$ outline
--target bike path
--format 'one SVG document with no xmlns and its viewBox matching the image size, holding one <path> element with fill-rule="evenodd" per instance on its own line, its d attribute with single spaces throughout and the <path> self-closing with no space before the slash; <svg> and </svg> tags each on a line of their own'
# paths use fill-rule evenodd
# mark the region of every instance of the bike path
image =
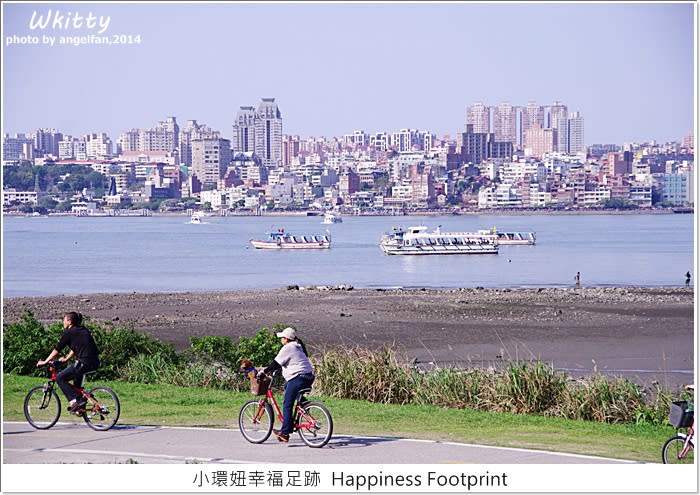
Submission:
<svg viewBox="0 0 700 495">
<path fill-rule="evenodd" d="M 141 464 L 200 463 L 242 464 L 247 463 L 270 464 L 287 464 L 292 453 L 296 463 L 307 464 L 450 464 L 460 463 L 475 464 L 597 464 L 630 463 L 624 460 L 514 448 L 485 446 L 470 444 L 385 437 L 369 437 L 335 434 L 324 448 L 308 448 L 295 433 L 288 444 L 279 443 L 273 435 L 263 444 L 252 444 L 246 441 L 237 429 L 227 429 L 118 425 L 108 431 L 93 431 L 86 424 L 60 422 L 49 430 L 36 430 L 25 422 L 3 422 L 3 463 L 39 464 L 68 463 L 117 463 L 136 462 Z"/>
</svg>

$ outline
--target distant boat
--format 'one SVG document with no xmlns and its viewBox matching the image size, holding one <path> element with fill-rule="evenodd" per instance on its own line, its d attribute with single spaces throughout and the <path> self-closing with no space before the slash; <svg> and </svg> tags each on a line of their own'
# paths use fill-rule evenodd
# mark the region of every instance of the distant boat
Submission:
<svg viewBox="0 0 700 495">
<path fill-rule="evenodd" d="M 324 215 L 324 219 L 322 223 L 323 224 L 329 224 L 342 223 L 342 217 L 332 212 L 326 212 Z"/>
<path fill-rule="evenodd" d="M 192 215 L 189 223 L 192 224 L 200 224 L 202 223 L 201 218 L 204 215 L 200 212 L 194 212 Z"/>
<path fill-rule="evenodd" d="M 459 254 L 498 254 L 498 246 L 495 235 L 491 234 L 486 235 L 474 232 L 442 232 L 439 226 L 434 232 L 428 232 L 426 226 L 413 226 L 406 229 L 397 226 L 390 232 L 385 234 L 380 241 L 380 248 L 388 255 L 436 255 Z"/>
<path fill-rule="evenodd" d="M 256 249 L 326 249 L 330 248 L 331 242 L 331 238 L 329 233 L 325 234 L 311 235 L 296 235 L 285 232 L 284 229 L 278 229 L 277 231 L 271 232 L 266 240 L 257 240 L 251 239 L 250 242 Z"/>
<path fill-rule="evenodd" d="M 534 245 L 536 241 L 536 237 L 535 232 L 521 232 L 517 231 L 505 232 L 498 231 L 495 226 L 490 230 L 480 230 L 476 233 L 487 235 L 495 235 L 498 245 Z"/>
</svg>

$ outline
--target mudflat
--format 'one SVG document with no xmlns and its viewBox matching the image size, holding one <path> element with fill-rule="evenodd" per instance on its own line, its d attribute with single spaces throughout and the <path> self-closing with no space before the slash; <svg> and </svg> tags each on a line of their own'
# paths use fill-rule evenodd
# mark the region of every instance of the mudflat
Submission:
<svg viewBox="0 0 700 495">
<path fill-rule="evenodd" d="M 114 293 L 7 298 L 3 300 L 4 323 L 16 321 L 25 309 L 32 311 L 36 318 L 49 324 L 60 321 L 64 312 L 74 310 L 99 321 L 132 322 L 137 330 L 175 345 L 178 350 L 189 347 L 189 336 L 220 335 L 236 339 L 240 336 L 250 337 L 263 327 L 271 329 L 276 324 L 293 325 L 310 348 L 319 350 L 339 346 L 358 346 L 371 349 L 392 345 L 400 355 L 425 367 L 452 365 L 466 366 L 496 366 L 509 360 L 541 360 L 575 378 L 597 372 L 629 378 L 638 383 L 647 384 L 657 381 L 661 386 L 672 388 L 694 381 L 694 292 L 692 288 L 585 288 L 495 289 L 470 288 L 445 290 L 403 289 L 354 289 L 350 287 L 286 287 L 275 290 L 254 290 L 223 292 Z"/>
</svg>

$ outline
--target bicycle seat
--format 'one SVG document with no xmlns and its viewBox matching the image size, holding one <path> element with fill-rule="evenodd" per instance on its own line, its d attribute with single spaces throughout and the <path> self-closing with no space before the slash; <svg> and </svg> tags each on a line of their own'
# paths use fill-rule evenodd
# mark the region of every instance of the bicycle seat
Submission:
<svg viewBox="0 0 700 495">
<path fill-rule="evenodd" d="M 312 389 L 311 387 L 300 389 L 295 399 L 296 402 L 300 404 L 306 401 L 302 401 L 304 395 L 310 393 Z"/>
</svg>

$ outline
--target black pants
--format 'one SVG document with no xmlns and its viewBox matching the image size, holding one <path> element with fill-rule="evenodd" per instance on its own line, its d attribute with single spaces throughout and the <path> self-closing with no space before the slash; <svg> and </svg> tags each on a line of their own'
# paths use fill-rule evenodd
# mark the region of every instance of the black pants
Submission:
<svg viewBox="0 0 700 495">
<path fill-rule="evenodd" d="M 56 382 L 59 386 L 68 400 L 71 401 L 77 398 L 78 395 L 71 384 L 67 381 L 72 380 L 74 385 L 81 387 L 82 385 L 84 374 L 95 370 L 99 367 L 99 363 L 92 363 L 79 361 L 75 360 L 74 364 L 61 371 L 56 378 Z"/>
</svg>

